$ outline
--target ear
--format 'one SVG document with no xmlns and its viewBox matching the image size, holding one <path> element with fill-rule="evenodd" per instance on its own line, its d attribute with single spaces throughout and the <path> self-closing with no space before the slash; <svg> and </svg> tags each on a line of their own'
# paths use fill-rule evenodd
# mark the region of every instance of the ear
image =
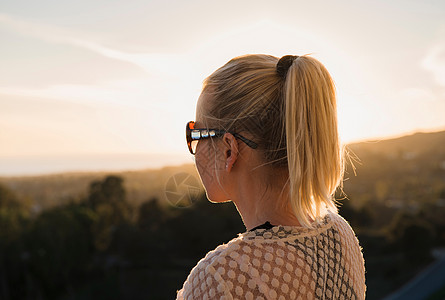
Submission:
<svg viewBox="0 0 445 300">
<path fill-rule="evenodd" d="M 223 137 L 223 145 L 225 165 L 226 172 L 230 172 L 232 168 L 238 157 L 239 150 L 238 147 L 238 142 L 236 138 L 230 133 L 225 133 Z"/>
</svg>

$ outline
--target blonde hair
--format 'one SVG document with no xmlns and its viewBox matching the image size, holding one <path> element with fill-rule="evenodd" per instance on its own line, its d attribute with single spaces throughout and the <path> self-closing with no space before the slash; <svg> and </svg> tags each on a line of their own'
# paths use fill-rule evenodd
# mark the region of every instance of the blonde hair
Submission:
<svg viewBox="0 0 445 300">
<path fill-rule="evenodd" d="M 334 82 L 325 67 L 317 60 L 308 56 L 300 56 L 293 60 L 284 78 L 277 73 L 278 58 L 270 55 L 246 55 L 232 59 L 204 80 L 203 92 L 211 92 L 212 100 L 204 117 L 211 127 L 239 133 L 247 132 L 247 137 L 257 143 L 265 164 L 270 166 L 271 170 L 287 168 L 288 176 L 290 206 L 294 214 L 302 226 L 311 227 L 310 220 L 320 218 L 327 209 L 337 212 L 333 196 L 343 177 L 343 151 L 340 145 L 337 126 L 336 97 Z"/>
</svg>

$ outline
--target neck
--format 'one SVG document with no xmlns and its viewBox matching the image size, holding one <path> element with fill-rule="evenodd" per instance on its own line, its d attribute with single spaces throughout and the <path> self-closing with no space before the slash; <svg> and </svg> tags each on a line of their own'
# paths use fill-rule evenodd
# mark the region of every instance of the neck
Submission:
<svg viewBox="0 0 445 300">
<path fill-rule="evenodd" d="M 276 210 L 272 208 L 266 208 L 262 209 L 258 207 L 251 207 L 250 205 L 246 205 L 247 201 L 239 202 L 241 201 L 233 201 L 235 204 L 243 220 L 243 222 L 247 230 L 250 230 L 269 221 L 274 226 L 278 225 L 291 226 L 300 226 L 300 224 L 296 218 L 288 213 Z"/>
<path fill-rule="evenodd" d="M 233 193 L 232 200 L 241 216 L 247 230 L 251 230 L 253 228 L 263 224 L 268 221 L 273 225 L 277 225 L 300 226 L 300 224 L 295 216 L 291 212 L 289 198 L 289 193 L 288 189 L 277 188 L 273 189 L 269 188 L 265 188 L 264 184 L 257 180 L 252 180 L 256 176 L 244 176 L 245 180 L 241 180 L 240 184 L 236 184 L 237 188 Z M 277 187 L 282 187 L 283 185 L 276 184 Z"/>
</svg>

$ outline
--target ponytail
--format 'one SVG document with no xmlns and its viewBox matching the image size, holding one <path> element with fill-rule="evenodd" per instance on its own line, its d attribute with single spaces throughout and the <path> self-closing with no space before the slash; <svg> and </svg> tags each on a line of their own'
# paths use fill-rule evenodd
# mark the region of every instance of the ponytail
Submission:
<svg viewBox="0 0 445 300">
<path fill-rule="evenodd" d="M 291 62 L 285 78 L 283 93 L 285 107 L 284 118 L 286 137 L 290 192 L 290 204 L 293 211 L 302 226 L 311 227 L 310 222 L 323 215 L 327 208 L 337 213 L 333 195 L 343 176 L 343 166 L 337 126 L 336 99 L 334 82 L 326 69 L 320 62 L 313 58 L 305 56 L 294 57 Z M 280 72 L 280 61 L 277 66 L 277 71 Z"/>
</svg>

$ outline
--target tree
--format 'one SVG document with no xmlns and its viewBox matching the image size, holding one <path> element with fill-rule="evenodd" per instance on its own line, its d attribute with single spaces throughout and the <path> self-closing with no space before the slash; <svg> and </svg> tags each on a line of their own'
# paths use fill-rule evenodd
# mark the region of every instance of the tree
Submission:
<svg viewBox="0 0 445 300">
<path fill-rule="evenodd" d="M 71 204 L 66 206 L 54 208 L 46 211 L 41 214 L 36 218 L 31 227 L 26 233 L 24 237 L 24 242 L 26 246 L 26 265 L 25 270 L 26 276 L 36 283 L 41 287 L 43 295 L 49 298 L 53 298 L 61 292 L 71 288 L 88 274 L 90 263 L 95 250 L 94 247 L 94 240 L 92 232 L 93 225 L 97 222 L 97 215 L 90 209 L 77 204 Z"/>
<path fill-rule="evenodd" d="M 108 247 L 112 237 L 113 230 L 118 226 L 130 220 L 131 216 L 131 208 L 126 199 L 126 193 L 123 184 L 123 180 L 121 177 L 111 175 L 106 177 L 103 181 L 95 181 L 90 184 L 90 191 L 87 202 L 88 206 L 98 215 L 98 221 L 95 226 L 94 230 L 95 234 L 95 244 L 97 249 L 104 250 Z"/>
<path fill-rule="evenodd" d="M 433 246 L 435 234 L 433 226 L 417 215 L 413 215 L 405 213 L 398 213 L 389 228 L 394 245 L 404 253 L 405 257 L 409 263 L 414 264 L 422 263 L 431 258 L 430 252 Z"/>
<path fill-rule="evenodd" d="M 17 292 L 12 287 L 21 283 L 23 278 L 20 272 L 21 259 L 20 254 L 22 251 L 22 247 L 20 240 L 22 232 L 28 221 L 29 214 L 27 209 L 19 200 L 14 193 L 4 186 L 0 185 L 0 299 L 8 299 L 15 296 L 13 295 Z"/>
</svg>

